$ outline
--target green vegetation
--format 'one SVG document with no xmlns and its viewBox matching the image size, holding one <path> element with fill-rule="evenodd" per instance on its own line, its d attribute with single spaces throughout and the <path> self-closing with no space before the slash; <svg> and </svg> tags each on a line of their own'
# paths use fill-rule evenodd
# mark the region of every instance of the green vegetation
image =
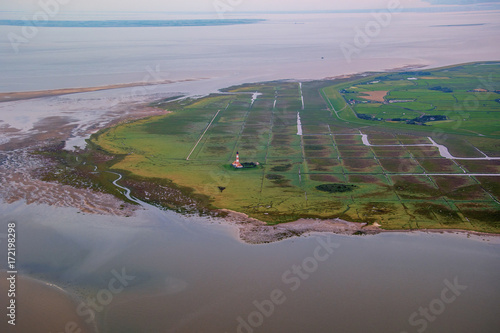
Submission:
<svg viewBox="0 0 500 333">
<path fill-rule="evenodd" d="M 500 160 L 455 160 L 444 158 L 428 138 L 446 146 L 452 155 L 464 157 L 500 156 L 500 103 L 497 103 L 500 78 L 500 64 L 484 63 L 457 66 L 421 72 L 409 72 L 357 77 L 348 80 L 307 82 L 300 87 L 298 83 L 285 81 L 241 85 L 198 100 L 191 99 L 164 101 L 158 105 L 172 112 L 168 114 L 123 124 L 102 131 L 92 137 L 93 150 L 119 157 L 98 168 L 119 172 L 124 175 L 123 184 L 131 188 L 134 196 L 167 207 L 189 205 L 186 200 L 173 203 L 172 196 L 163 196 L 153 191 L 159 188 L 175 188 L 186 198 L 192 198 L 199 210 L 226 208 L 238 211 L 273 224 L 311 217 L 326 218 L 341 218 L 352 221 L 381 224 L 384 229 L 446 228 L 500 232 L 498 215 L 500 210 L 500 177 L 467 175 L 467 173 L 500 173 Z M 230 166 L 238 150 L 242 163 L 259 162 L 257 167 L 238 170 Z M 298 135 L 297 116 L 299 111 L 303 135 Z M 371 146 L 366 146 L 360 133 L 367 135 Z M 262 94 L 252 101 L 254 92 Z M 359 114 L 369 115 L 361 120 Z"/>
<path fill-rule="evenodd" d="M 330 193 L 337 193 L 350 192 L 354 190 L 354 189 L 358 187 L 354 185 L 336 184 L 323 184 L 321 185 L 316 186 L 317 190 Z"/>
</svg>

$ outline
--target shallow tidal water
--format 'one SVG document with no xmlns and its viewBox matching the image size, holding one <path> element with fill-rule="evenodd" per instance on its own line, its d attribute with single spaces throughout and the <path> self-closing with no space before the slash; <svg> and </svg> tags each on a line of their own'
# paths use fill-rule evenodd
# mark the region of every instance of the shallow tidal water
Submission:
<svg viewBox="0 0 500 333">
<path fill-rule="evenodd" d="M 99 332 L 396 332 L 416 332 L 425 328 L 424 332 L 497 332 L 500 322 L 498 315 L 500 290 L 500 246 L 498 241 L 453 234 L 389 233 L 373 236 L 346 236 L 318 234 L 265 245 L 250 245 L 240 242 L 235 235 L 235 229 L 216 220 L 190 218 L 154 209 L 139 211 L 137 217 L 123 218 L 80 214 L 76 209 L 17 203 L 0 205 L 3 217 L 1 228 L 6 229 L 7 220 L 17 222 L 19 274 L 51 283 L 62 288 L 71 296 L 74 308 L 67 313 L 68 321 L 78 319 L 96 326 Z M 29 321 L 36 328 L 35 315 L 18 321 Z M 1 239 L 0 256 L 5 257 L 5 242 Z"/>
<path fill-rule="evenodd" d="M 102 28 L 39 27 L 36 34 L 26 42 L 12 45 L 6 37 L 12 34 L 23 36 L 21 26 L 0 26 L 0 57 L 2 61 L 2 75 L 0 79 L 0 92 L 7 92 L 99 86 L 120 83 L 206 78 L 242 83 L 282 79 L 316 79 L 369 71 L 380 71 L 410 65 L 418 65 L 435 67 L 473 61 L 498 60 L 499 30 L 498 11 L 475 11 L 469 12 L 413 13 L 394 13 L 370 32 L 369 28 L 378 25 L 374 13 L 298 14 L 276 14 L 228 15 L 227 19 L 265 19 L 260 23 L 229 26 Z M 124 18 L 137 20 L 150 19 L 217 18 L 216 12 L 207 16 L 181 17 L 164 13 L 135 13 Z M 88 20 L 123 19 L 124 13 L 119 12 L 106 15 L 81 15 L 75 19 Z M 0 11 L 0 19 L 22 19 L 13 13 Z M 360 31 L 368 31 L 369 36 L 362 37 Z"/>
</svg>

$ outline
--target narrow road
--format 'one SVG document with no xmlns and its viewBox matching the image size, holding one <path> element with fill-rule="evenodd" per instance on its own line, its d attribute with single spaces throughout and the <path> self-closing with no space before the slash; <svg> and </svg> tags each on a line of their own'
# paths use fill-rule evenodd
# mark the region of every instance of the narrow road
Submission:
<svg viewBox="0 0 500 333">
<path fill-rule="evenodd" d="M 428 144 L 409 144 L 387 145 L 373 145 L 369 142 L 367 134 L 363 134 L 360 130 L 360 135 L 362 136 L 362 140 L 364 145 L 370 147 L 390 147 L 423 146 L 433 146 L 438 148 L 441 156 L 448 159 L 453 160 L 500 160 L 500 157 L 490 157 L 480 151 L 485 157 L 478 158 L 474 158 L 456 157 L 451 154 L 446 146 L 438 144 L 430 137 L 427 139 L 432 143 Z"/>
<path fill-rule="evenodd" d="M 201 136 L 198 141 L 193 148 L 186 159 L 187 160 L 189 160 L 190 157 L 202 139 L 220 112 L 222 110 L 218 110 L 218 111 L 213 118 L 206 128 L 202 135 Z"/>
</svg>

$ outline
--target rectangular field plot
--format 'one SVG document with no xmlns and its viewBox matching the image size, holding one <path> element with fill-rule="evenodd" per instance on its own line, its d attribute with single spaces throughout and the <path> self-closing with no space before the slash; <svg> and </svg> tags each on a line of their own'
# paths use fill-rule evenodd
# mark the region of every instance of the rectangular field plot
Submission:
<svg viewBox="0 0 500 333">
<path fill-rule="evenodd" d="M 498 139 L 494 139 L 481 137 L 474 137 L 472 138 L 467 138 L 470 143 L 470 144 L 479 149 L 486 154 L 491 157 L 500 157 L 500 150 L 498 147 Z M 495 134 L 500 134 L 500 131 Z"/>
<path fill-rule="evenodd" d="M 342 158 L 371 158 L 373 157 L 373 153 L 370 147 L 362 146 L 338 146 L 338 149 L 340 154 Z"/>
<path fill-rule="evenodd" d="M 232 151 L 233 146 L 223 145 L 208 145 L 206 144 L 202 146 L 201 151 L 196 150 L 191 157 L 191 159 L 219 160 L 224 161 L 231 159 Z"/>
<path fill-rule="evenodd" d="M 389 180 L 383 175 L 372 175 L 354 174 L 350 174 L 346 177 L 348 177 L 348 181 L 351 183 L 366 183 L 382 185 L 389 185 Z"/>
<path fill-rule="evenodd" d="M 458 210 L 443 201 L 435 201 L 433 202 L 417 202 L 405 203 L 405 205 L 411 213 L 415 216 L 415 220 L 418 228 L 430 228 L 449 227 L 470 229 L 471 225 L 466 221 L 464 221 L 460 215 Z M 435 222 L 432 224 L 428 222 Z"/>
<path fill-rule="evenodd" d="M 272 133 L 275 134 L 285 134 L 298 136 L 298 128 L 295 121 L 290 124 L 277 123 L 276 120 L 272 125 Z"/>
<path fill-rule="evenodd" d="M 500 205 L 494 202 L 488 203 L 480 202 L 482 203 L 457 203 L 456 205 L 460 210 L 463 215 L 467 218 L 474 227 L 475 231 L 476 230 L 487 232 L 497 232 L 500 227 Z"/>
<path fill-rule="evenodd" d="M 500 160 L 459 160 L 457 162 L 470 172 L 473 173 L 500 174 Z"/>
<path fill-rule="evenodd" d="M 231 124 L 238 123 L 242 124 L 245 120 L 245 117 L 247 113 L 246 111 L 234 112 L 230 112 L 224 111 L 226 112 L 221 112 L 216 120 L 217 123 L 221 124 L 225 124 L 229 123 Z"/>
<path fill-rule="evenodd" d="M 302 158 L 302 150 L 300 146 L 287 146 L 283 145 L 283 146 L 274 145 L 269 148 L 268 154 L 268 158 Z"/>
<path fill-rule="evenodd" d="M 216 114 L 212 112 L 204 112 L 199 114 L 196 112 L 180 112 L 177 114 L 175 113 L 164 118 L 162 118 L 157 121 L 146 122 L 137 129 L 147 134 L 158 135 L 172 135 L 176 136 L 183 135 L 195 135 L 201 134 Z"/>
<path fill-rule="evenodd" d="M 438 186 L 443 195 L 452 200 L 490 200 L 490 198 L 480 185 L 472 179 L 468 177 L 460 176 L 433 176 L 431 177 Z"/>
<path fill-rule="evenodd" d="M 368 140 L 371 145 L 378 146 L 391 146 L 400 145 L 400 144 L 399 140 L 395 139 L 373 139 L 368 136 Z"/>
<path fill-rule="evenodd" d="M 250 99 L 247 100 L 249 101 L 236 100 L 232 102 L 231 103 L 225 110 L 225 112 L 231 113 L 234 112 L 238 112 L 247 111 L 250 106 Z"/>
<path fill-rule="evenodd" d="M 264 177 L 263 188 L 263 194 L 265 197 L 267 190 L 269 195 L 269 189 L 282 189 L 286 188 L 300 193 L 300 189 L 298 188 L 299 184 L 299 178 L 298 174 L 286 173 L 266 173 Z M 278 201 L 279 201 L 279 194 L 275 194 Z"/>
<path fill-rule="evenodd" d="M 305 144 L 308 145 L 328 145 L 332 146 L 334 144 L 330 135 L 303 135 L 302 138 Z"/>
<path fill-rule="evenodd" d="M 419 158 L 434 158 L 441 157 L 440 153 L 438 148 L 433 146 L 406 146 L 407 151 L 411 153 L 414 157 Z"/>
<path fill-rule="evenodd" d="M 303 173 L 303 164 L 301 160 L 268 160 L 265 166 L 266 173 L 274 173 L 285 174 L 283 173 L 298 175 L 300 169 Z"/>
<path fill-rule="evenodd" d="M 293 134 L 297 134 L 298 132 L 297 121 L 296 117 L 291 117 L 275 116 L 273 122 L 273 132 L 278 133 L 282 132 L 286 129 L 287 133 Z"/>
<path fill-rule="evenodd" d="M 272 117 L 273 117 L 273 112 L 270 110 L 258 111 L 254 109 L 251 109 L 248 113 L 247 122 L 261 122 L 266 123 L 270 122 Z"/>
<path fill-rule="evenodd" d="M 401 134 L 397 134 L 396 137 L 401 143 L 406 145 L 425 144 L 431 144 L 430 140 L 426 137 L 419 137 Z"/>
<path fill-rule="evenodd" d="M 283 99 L 280 95 L 277 100 L 276 107 L 277 110 L 286 110 L 288 111 L 292 110 L 296 112 L 296 111 L 301 110 L 302 106 L 302 103 L 299 97 L 295 98 Z"/>
<path fill-rule="evenodd" d="M 353 128 L 343 127 L 337 126 L 336 122 L 334 121 L 330 121 L 328 122 L 331 132 L 331 133 L 336 134 L 340 136 L 344 135 L 348 135 L 359 136 L 359 135 L 359 131 L 357 129 Z M 357 134 L 358 134 L 358 135 L 354 135 Z"/>
<path fill-rule="evenodd" d="M 345 183 L 346 181 L 345 176 L 342 174 L 309 174 L 308 176 L 311 181 L 319 182 L 324 183 Z"/>
<path fill-rule="evenodd" d="M 327 159 L 329 158 L 321 159 L 311 159 L 307 159 L 308 173 L 343 173 L 343 170 L 341 161 L 337 159 Z"/>
<path fill-rule="evenodd" d="M 271 146 L 274 148 L 278 148 L 282 146 L 301 146 L 301 141 L 299 136 L 292 134 L 277 134 L 273 132 L 273 134 L 271 140 Z"/>
<path fill-rule="evenodd" d="M 391 134 L 379 133 L 373 134 L 364 133 L 368 134 L 368 138 L 369 142 L 373 145 L 399 145 L 400 143 L 398 139 Z"/>
<path fill-rule="evenodd" d="M 403 199 L 435 199 L 441 197 L 441 193 L 429 179 L 428 177 L 424 176 L 400 176 L 393 175 L 389 176 L 392 180 L 394 189 L 399 196 Z"/>
<path fill-rule="evenodd" d="M 229 145 L 234 144 L 235 139 L 234 136 L 230 135 L 217 135 L 211 134 L 213 135 L 209 135 L 207 140 L 205 144 L 210 145 L 224 145 L 228 144 Z"/>
<path fill-rule="evenodd" d="M 421 159 L 417 158 L 417 160 L 424 169 L 429 173 L 463 173 L 463 170 L 459 167 L 451 160 L 443 158 L 433 158 Z"/>
<path fill-rule="evenodd" d="M 401 221 L 401 217 L 405 215 L 405 210 L 402 204 L 398 202 L 384 202 L 370 201 L 368 202 L 356 202 L 353 206 L 353 212 L 355 211 L 359 219 L 363 222 L 372 223 L 376 222 L 380 224 L 385 228 L 393 228 L 400 227 L 404 222 Z"/>
<path fill-rule="evenodd" d="M 382 169 L 375 159 L 350 159 L 342 158 L 342 164 L 346 173 L 383 173 Z"/>
<path fill-rule="evenodd" d="M 263 147 L 267 150 L 268 136 L 268 135 L 263 134 L 265 135 L 255 136 L 241 136 L 237 142 L 237 146 L 241 147 L 239 151 L 242 153 L 244 153 L 246 149 L 255 150 L 257 146 L 258 147 Z M 236 141 L 236 139 L 233 139 L 233 148 Z"/>
<path fill-rule="evenodd" d="M 310 110 L 305 109 L 307 110 L 302 110 L 300 111 L 300 115 L 302 123 L 306 125 L 319 124 L 327 124 L 330 119 L 331 119 L 331 115 L 330 112 L 323 110 Z"/>
<path fill-rule="evenodd" d="M 500 201 L 500 177 L 490 177 L 483 176 L 479 177 L 475 177 L 481 184 L 485 190 L 489 192 L 492 195 L 498 200 Z"/>
<path fill-rule="evenodd" d="M 240 133 L 244 123 L 232 123 L 234 124 L 226 123 L 213 123 L 207 132 L 207 133 L 212 134 L 230 134 L 234 136 L 238 135 Z"/>
<path fill-rule="evenodd" d="M 360 203 L 376 199 L 382 201 L 394 202 L 398 202 L 399 200 L 396 194 L 390 186 L 380 184 L 372 183 L 357 183 L 358 189 L 352 192 L 351 196 L 356 203 Z"/>
<path fill-rule="evenodd" d="M 398 147 L 371 147 L 372 150 L 378 158 L 406 158 L 410 157 L 410 156 L 406 149 L 402 146 Z"/>
<path fill-rule="evenodd" d="M 247 136 L 258 136 L 264 134 L 268 136 L 268 134 L 270 131 L 270 126 L 262 125 L 250 125 L 247 123 L 243 129 L 243 130 L 240 135 Z"/>
<path fill-rule="evenodd" d="M 328 127 L 326 124 L 312 125 L 306 125 L 302 124 L 302 129 L 304 134 L 308 135 L 315 134 L 329 134 L 330 132 Z"/>
<path fill-rule="evenodd" d="M 252 106 L 252 111 L 269 111 L 273 109 L 274 102 L 274 98 L 270 99 L 272 98 L 265 99 L 267 98 L 262 98 L 262 96 L 259 96 L 255 101 Z"/>
<path fill-rule="evenodd" d="M 304 146 L 304 151 L 307 159 L 308 158 L 337 158 L 338 156 L 333 146 L 311 145 L 307 144 L 305 145 Z"/>
<path fill-rule="evenodd" d="M 334 139 L 335 143 L 339 146 L 343 146 L 348 145 L 346 146 L 359 145 L 363 145 L 364 147 L 361 135 L 334 135 Z"/>
<path fill-rule="evenodd" d="M 417 162 L 412 159 L 408 158 L 399 158 L 387 159 L 379 159 L 380 163 L 385 170 L 390 173 L 424 173 L 424 171 Z"/>
<path fill-rule="evenodd" d="M 246 126 L 265 126 L 268 128 L 272 127 L 271 126 L 271 116 L 265 115 L 266 116 L 250 115 L 249 116 L 246 120 Z"/>
</svg>

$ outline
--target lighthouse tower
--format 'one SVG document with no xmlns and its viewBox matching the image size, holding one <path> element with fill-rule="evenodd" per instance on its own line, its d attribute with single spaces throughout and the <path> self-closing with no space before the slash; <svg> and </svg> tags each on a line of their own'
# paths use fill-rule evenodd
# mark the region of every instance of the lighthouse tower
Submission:
<svg viewBox="0 0 500 333">
<path fill-rule="evenodd" d="M 239 158 L 239 153 L 238 151 L 236 155 L 236 159 L 232 164 L 232 166 L 239 169 L 239 168 L 243 168 L 243 165 L 240 163 Z"/>
</svg>

